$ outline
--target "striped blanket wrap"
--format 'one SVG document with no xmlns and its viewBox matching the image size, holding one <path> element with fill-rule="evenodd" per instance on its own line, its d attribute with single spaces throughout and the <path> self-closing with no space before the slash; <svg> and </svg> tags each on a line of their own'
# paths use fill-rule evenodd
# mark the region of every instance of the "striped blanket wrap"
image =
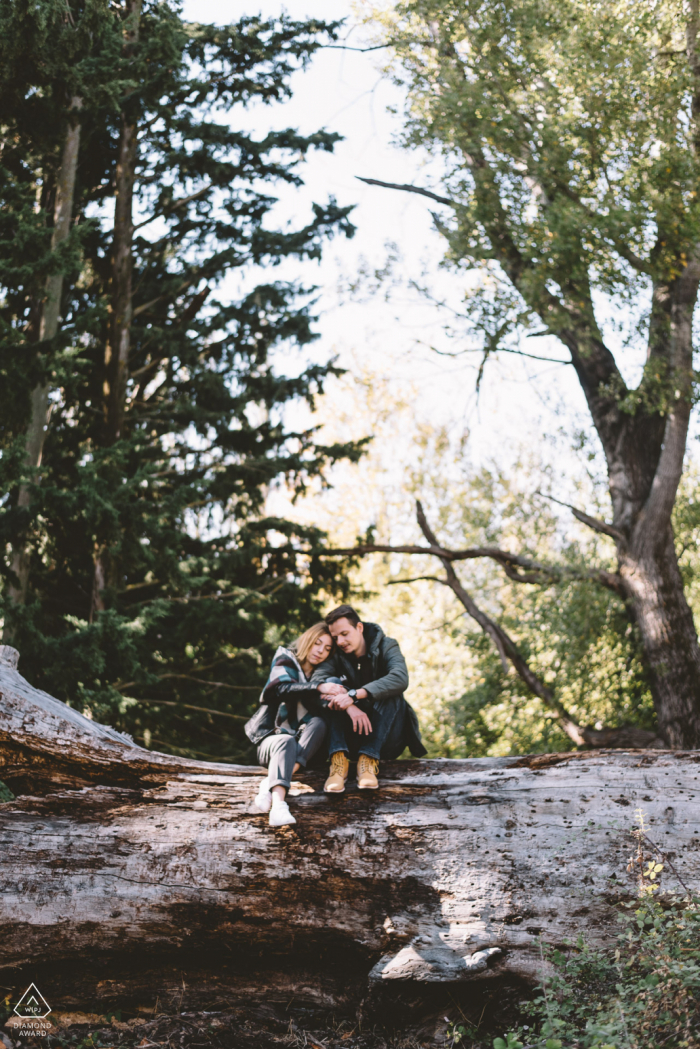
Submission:
<svg viewBox="0 0 700 1049">
<path fill-rule="evenodd" d="M 268 689 L 273 685 L 284 683 L 302 684 L 307 683 L 307 678 L 293 650 L 280 646 L 273 657 L 270 674 L 263 691 L 263 699 Z M 301 702 L 296 702 L 292 700 L 288 703 L 280 703 L 277 721 L 278 728 L 296 733 L 299 727 L 311 720 L 311 716 Z"/>
</svg>

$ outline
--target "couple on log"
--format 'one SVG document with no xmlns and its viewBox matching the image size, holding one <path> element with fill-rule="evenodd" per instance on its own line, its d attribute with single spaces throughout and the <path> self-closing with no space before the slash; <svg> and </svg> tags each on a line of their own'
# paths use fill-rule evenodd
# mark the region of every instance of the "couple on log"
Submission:
<svg viewBox="0 0 700 1049">
<path fill-rule="evenodd" d="M 257 809 L 268 814 L 270 826 L 282 826 L 296 823 L 285 799 L 294 773 L 306 768 L 311 759 L 330 759 L 330 772 L 323 789 L 328 793 L 343 793 L 352 761 L 357 761 L 357 783 L 359 790 L 378 789 L 379 759 L 395 760 L 407 746 L 415 757 L 425 756 L 416 715 L 403 696 L 409 681 L 406 663 L 397 642 L 385 635 L 379 624 L 363 623 L 351 605 L 340 605 L 288 647 L 280 647 L 275 654 L 258 709 L 244 727 L 249 739 L 257 745 L 258 762 L 268 770 L 255 800 Z"/>
</svg>

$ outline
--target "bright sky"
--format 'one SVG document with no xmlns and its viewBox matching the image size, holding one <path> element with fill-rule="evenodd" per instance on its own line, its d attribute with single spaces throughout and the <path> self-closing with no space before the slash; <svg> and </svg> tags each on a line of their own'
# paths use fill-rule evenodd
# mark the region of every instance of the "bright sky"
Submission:
<svg viewBox="0 0 700 1049">
<path fill-rule="evenodd" d="M 400 129 L 400 117 L 387 111 L 391 105 L 401 108 L 401 92 L 381 75 L 379 52 L 362 53 L 327 48 L 316 55 L 310 69 L 294 78 L 294 96 L 285 106 L 259 106 L 231 118 L 263 136 L 268 127 L 297 127 L 305 133 L 323 127 L 345 136 L 333 154 L 315 154 L 301 172 L 307 184 L 302 191 L 281 191 L 280 216 L 299 223 L 307 220 L 311 201 L 325 202 L 332 194 L 340 204 L 356 204 L 353 219 L 358 229 L 353 241 L 337 240 L 328 245 L 322 265 L 283 267 L 275 276 L 300 278 L 320 285 L 321 339 L 315 351 L 322 360 L 337 352 L 341 364 L 356 372 L 369 368 L 395 385 L 410 381 L 416 389 L 412 407 L 417 417 L 448 425 L 456 436 L 469 430 L 471 457 L 477 461 L 496 455 L 507 462 L 524 441 L 532 445 L 563 426 L 568 434 L 576 421 L 585 422 L 585 405 L 572 369 L 503 354 L 488 367 L 478 400 L 474 393 L 478 356 L 454 359 L 438 356 L 429 349 L 432 344 L 455 350 L 460 344 L 446 344 L 441 326 L 450 317 L 407 288 L 387 303 L 382 290 L 357 301 L 340 291 L 363 267 L 372 270 L 385 266 L 390 244 L 396 245 L 401 275 L 430 282 L 438 297 L 459 306 L 466 280 L 438 269 L 444 243 L 432 227 L 429 200 L 412 195 L 363 185 L 356 175 L 439 188 L 425 156 L 400 150 L 391 143 Z M 346 43 L 361 47 L 366 41 L 365 29 L 358 27 L 351 0 L 260 0 L 252 5 L 235 0 L 184 0 L 184 14 L 188 18 L 225 24 L 251 12 L 273 17 L 285 9 L 292 18 L 347 19 Z M 568 356 L 552 339 L 529 339 L 521 349 L 553 358 Z M 562 472 L 575 468 L 563 438 L 560 457 Z M 568 488 L 562 477 L 562 493 Z"/>
</svg>

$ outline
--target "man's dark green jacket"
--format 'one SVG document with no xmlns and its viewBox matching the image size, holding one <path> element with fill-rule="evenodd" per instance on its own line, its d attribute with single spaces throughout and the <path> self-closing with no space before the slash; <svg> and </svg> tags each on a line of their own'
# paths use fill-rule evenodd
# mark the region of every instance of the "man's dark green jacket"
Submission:
<svg viewBox="0 0 700 1049">
<path fill-rule="evenodd" d="M 408 686 L 409 678 L 406 663 L 397 641 L 386 636 L 378 624 L 366 622 L 364 626 L 364 635 L 374 676 L 371 682 L 364 684 L 358 679 L 357 660 L 335 646 L 329 658 L 315 669 L 310 682 L 312 687 L 331 679 L 340 680 L 346 688 L 364 688 L 368 693 L 369 701 L 373 707 L 380 708 L 383 701 L 399 699 L 404 709 L 404 730 L 405 744 L 414 756 L 421 757 L 428 753 L 422 743 L 417 716 L 403 695 Z M 356 706 L 367 709 L 368 700 L 358 700 Z"/>
</svg>

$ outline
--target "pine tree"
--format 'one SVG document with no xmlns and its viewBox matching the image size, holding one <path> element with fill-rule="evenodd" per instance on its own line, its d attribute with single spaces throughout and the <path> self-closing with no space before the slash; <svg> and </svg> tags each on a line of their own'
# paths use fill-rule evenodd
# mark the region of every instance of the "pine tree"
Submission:
<svg viewBox="0 0 700 1049">
<path fill-rule="evenodd" d="M 96 75 L 81 96 L 81 139 L 75 191 L 73 244 L 82 252 L 79 265 L 64 264 L 61 331 L 32 367 L 15 362 L 30 360 L 26 319 L 47 278 L 37 262 L 31 280 L 6 296 L 1 362 L 15 391 L 14 422 L 2 434 L 3 501 L 0 522 L 7 551 L 3 610 L 26 675 L 52 693 L 162 749 L 240 760 L 246 754 L 241 728 L 275 645 L 317 618 L 320 591 L 342 588 L 343 579 L 313 555 L 322 538 L 319 531 L 264 516 L 269 487 L 283 482 L 299 490 L 338 457 L 360 455 L 357 445 L 318 446 L 313 432 L 288 429 L 288 406 L 301 399 L 311 404 L 334 365 L 294 364 L 313 341 L 313 288 L 272 278 L 267 271 L 286 259 L 319 259 L 324 239 L 337 232 L 352 236 L 348 207 L 315 204 L 307 225 L 291 229 L 274 228 L 274 184 L 302 185 L 297 166 L 311 149 L 332 150 L 338 136 L 324 131 L 305 136 L 289 129 L 257 137 L 236 128 L 235 109 L 254 101 L 281 102 L 289 93 L 289 78 L 337 28 L 314 21 L 243 19 L 227 28 L 185 23 L 174 5 L 129 0 L 104 10 L 110 15 L 81 58 Z M 41 163 L 25 145 L 23 194 L 15 202 L 12 178 L 3 171 L 6 208 L 18 228 L 28 224 L 44 254 L 50 255 L 52 202 L 26 212 L 42 180 Z M 52 413 L 40 471 L 27 466 L 18 447 L 30 418 L 28 390 L 48 378 L 53 384 Z M 64 101 L 63 133 L 49 150 L 39 128 L 33 153 L 51 155 L 57 171 L 66 131 L 65 100 L 73 97 L 65 70 L 51 69 L 53 96 Z M 22 600 L 10 553 L 28 543 L 26 600 Z M 221 283 L 237 274 L 246 291 L 232 302 Z M 18 505 L 23 482 L 32 495 L 26 508 Z M 89 14 L 87 4 L 71 14 L 74 24 Z M 37 33 L 24 47 L 42 46 Z M 3 281 L 11 292 L 12 266 Z"/>
</svg>

